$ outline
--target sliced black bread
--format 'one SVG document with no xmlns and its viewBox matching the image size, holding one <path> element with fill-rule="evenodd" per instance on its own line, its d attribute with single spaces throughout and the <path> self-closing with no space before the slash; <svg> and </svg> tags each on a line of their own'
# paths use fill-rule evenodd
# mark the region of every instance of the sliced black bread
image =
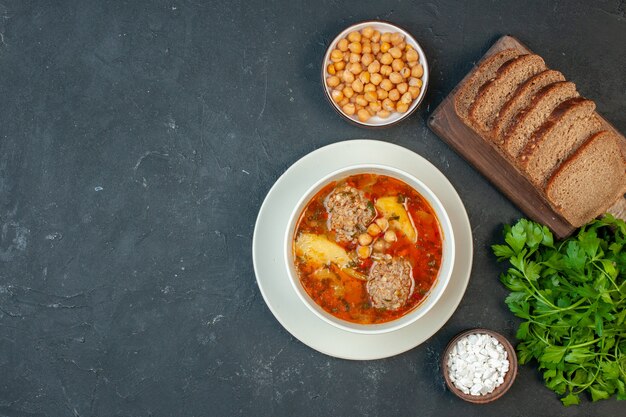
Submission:
<svg viewBox="0 0 626 417">
<path fill-rule="evenodd" d="M 545 87 L 553 83 L 565 81 L 565 77 L 559 71 L 551 70 L 547 70 L 539 73 L 532 77 L 521 85 L 513 96 L 501 109 L 496 119 L 491 133 L 491 137 L 496 143 L 500 144 L 504 143 L 504 133 L 509 129 L 510 125 L 518 114 L 531 105 L 532 100 L 536 93 Z"/>
<path fill-rule="evenodd" d="M 479 89 L 483 84 L 496 76 L 496 72 L 504 63 L 521 55 L 520 51 L 513 49 L 507 49 L 493 55 L 480 64 L 479 66 L 472 74 L 455 95 L 454 104 L 456 113 L 465 123 L 469 125 L 468 115 L 470 106 L 475 99 Z"/>
<path fill-rule="evenodd" d="M 470 107 L 468 117 L 474 129 L 481 133 L 488 134 L 492 129 L 495 121 L 502 107 L 515 93 L 520 85 L 533 76 L 546 69 L 544 60 L 538 55 L 533 54 L 531 55 L 522 55 L 506 62 L 497 70 L 495 78 L 485 83 L 479 90 L 474 101 Z"/>
<path fill-rule="evenodd" d="M 518 163 L 532 183 L 536 185 L 539 189 L 543 189 L 550 174 L 592 134 L 601 130 L 601 122 L 595 119 L 595 102 L 578 97 L 568 100 L 557 107 L 542 126 L 534 132 L 527 144 L 518 157 Z"/>
<path fill-rule="evenodd" d="M 565 219 L 575 227 L 579 227 L 603 213 L 626 192 L 626 164 L 618 143 L 619 138 L 613 132 L 601 131 L 590 138 L 572 155 L 562 164 L 549 180 L 546 187 L 546 196 L 557 211 L 561 213 Z"/>
<path fill-rule="evenodd" d="M 554 109 L 562 103 L 572 98 L 578 97 L 575 84 L 568 82 L 557 82 L 541 89 L 532 100 L 531 104 L 525 111 L 518 113 L 504 137 L 503 149 L 512 159 L 516 159 L 524 148 L 534 132 L 546 121 Z"/>
</svg>

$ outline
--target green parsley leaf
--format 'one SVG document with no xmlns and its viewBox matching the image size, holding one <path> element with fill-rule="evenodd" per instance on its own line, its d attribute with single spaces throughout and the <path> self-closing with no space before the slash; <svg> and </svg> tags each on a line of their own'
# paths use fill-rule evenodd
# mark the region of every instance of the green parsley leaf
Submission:
<svg viewBox="0 0 626 417">
<path fill-rule="evenodd" d="M 621 400 L 626 400 L 626 249 L 626 223 L 608 214 L 601 219 L 595 220 L 579 229 L 576 234 L 560 242 L 555 242 L 552 234 L 546 227 L 525 219 L 504 227 L 504 243 L 492 244 L 492 249 L 499 261 L 508 261 L 509 267 L 499 280 L 512 292 L 504 299 L 511 312 L 523 320 L 515 333 L 519 342 L 517 349 L 520 364 L 537 361 L 547 387 L 562 397 L 561 401 L 566 406 L 580 404 L 579 394 L 587 391 L 594 402 L 614 396 Z"/>
</svg>

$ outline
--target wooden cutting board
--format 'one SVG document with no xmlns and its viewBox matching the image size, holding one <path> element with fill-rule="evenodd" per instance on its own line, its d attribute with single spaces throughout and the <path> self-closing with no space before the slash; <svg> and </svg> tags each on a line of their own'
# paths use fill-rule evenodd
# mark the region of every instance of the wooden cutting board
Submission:
<svg viewBox="0 0 626 417">
<path fill-rule="evenodd" d="M 542 195 L 503 155 L 498 147 L 492 142 L 484 139 L 463 123 L 454 110 L 454 98 L 456 93 L 473 72 L 476 66 L 453 90 L 443 101 L 432 114 L 427 125 L 444 141 L 469 162 L 525 213 L 530 218 L 535 221 L 547 225 L 560 239 L 569 235 L 576 229 L 570 224 L 552 208 Z M 514 48 L 527 53 L 533 52 L 515 38 L 510 36 L 503 36 L 489 49 L 477 64 L 493 54 L 508 48 Z M 608 211 L 616 216 L 626 220 L 626 199 L 622 196 Z M 624 155 L 626 155 L 626 139 L 609 122 L 602 118 L 607 128 L 613 130 L 622 139 L 621 143 Z"/>
</svg>

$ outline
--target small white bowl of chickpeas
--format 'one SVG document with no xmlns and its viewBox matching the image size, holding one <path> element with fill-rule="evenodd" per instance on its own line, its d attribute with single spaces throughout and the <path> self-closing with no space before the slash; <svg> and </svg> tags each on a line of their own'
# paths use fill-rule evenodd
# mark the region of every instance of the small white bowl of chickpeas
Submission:
<svg viewBox="0 0 626 417">
<path fill-rule="evenodd" d="M 429 72 L 425 54 L 418 42 L 405 30 L 390 23 L 379 21 L 367 21 L 350 26 L 339 34 L 331 43 L 324 57 L 322 72 L 322 80 L 326 96 L 336 111 L 346 119 L 361 126 L 380 127 L 392 125 L 406 118 L 417 108 L 424 98 L 428 84 Z"/>
</svg>

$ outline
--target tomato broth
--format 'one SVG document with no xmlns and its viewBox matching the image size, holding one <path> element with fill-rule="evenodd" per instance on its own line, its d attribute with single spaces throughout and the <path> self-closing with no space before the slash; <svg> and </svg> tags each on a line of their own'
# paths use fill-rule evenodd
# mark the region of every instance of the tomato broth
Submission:
<svg viewBox="0 0 626 417">
<path fill-rule="evenodd" d="M 428 294 L 436 280 L 441 265 L 442 251 L 442 237 L 438 219 L 429 203 L 414 189 L 400 180 L 387 176 L 375 174 L 358 174 L 328 184 L 309 201 L 300 216 L 294 233 L 293 246 L 295 265 L 300 282 L 310 297 L 327 312 L 340 319 L 359 324 L 371 324 L 388 322 L 403 316 L 415 308 Z M 328 202 L 329 195 L 342 187 L 352 187 L 358 191 L 372 212 L 372 224 L 381 219 L 395 235 L 395 241 L 381 241 L 388 237 L 383 231 L 373 236 L 369 256 L 359 256 L 360 241 L 356 236 L 348 241 L 339 239 L 335 230 L 330 229 Z M 411 265 L 411 292 L 402 306 L 395 309 L 374 307 L 367 286 L 372 266 L 383 256 L 402 259 Z M 391 203 L 398 213 L 381 210 L 382 199 Z M 324 246 L 313 246 L 308 242 L 304 244 L 303 236 Z M 371 230 L 360 224 L 358 233 L 364 234 Z M 405 209 L 404 217 L 398 215 L 403 210 L 398 207 Z"/>
</svg>

